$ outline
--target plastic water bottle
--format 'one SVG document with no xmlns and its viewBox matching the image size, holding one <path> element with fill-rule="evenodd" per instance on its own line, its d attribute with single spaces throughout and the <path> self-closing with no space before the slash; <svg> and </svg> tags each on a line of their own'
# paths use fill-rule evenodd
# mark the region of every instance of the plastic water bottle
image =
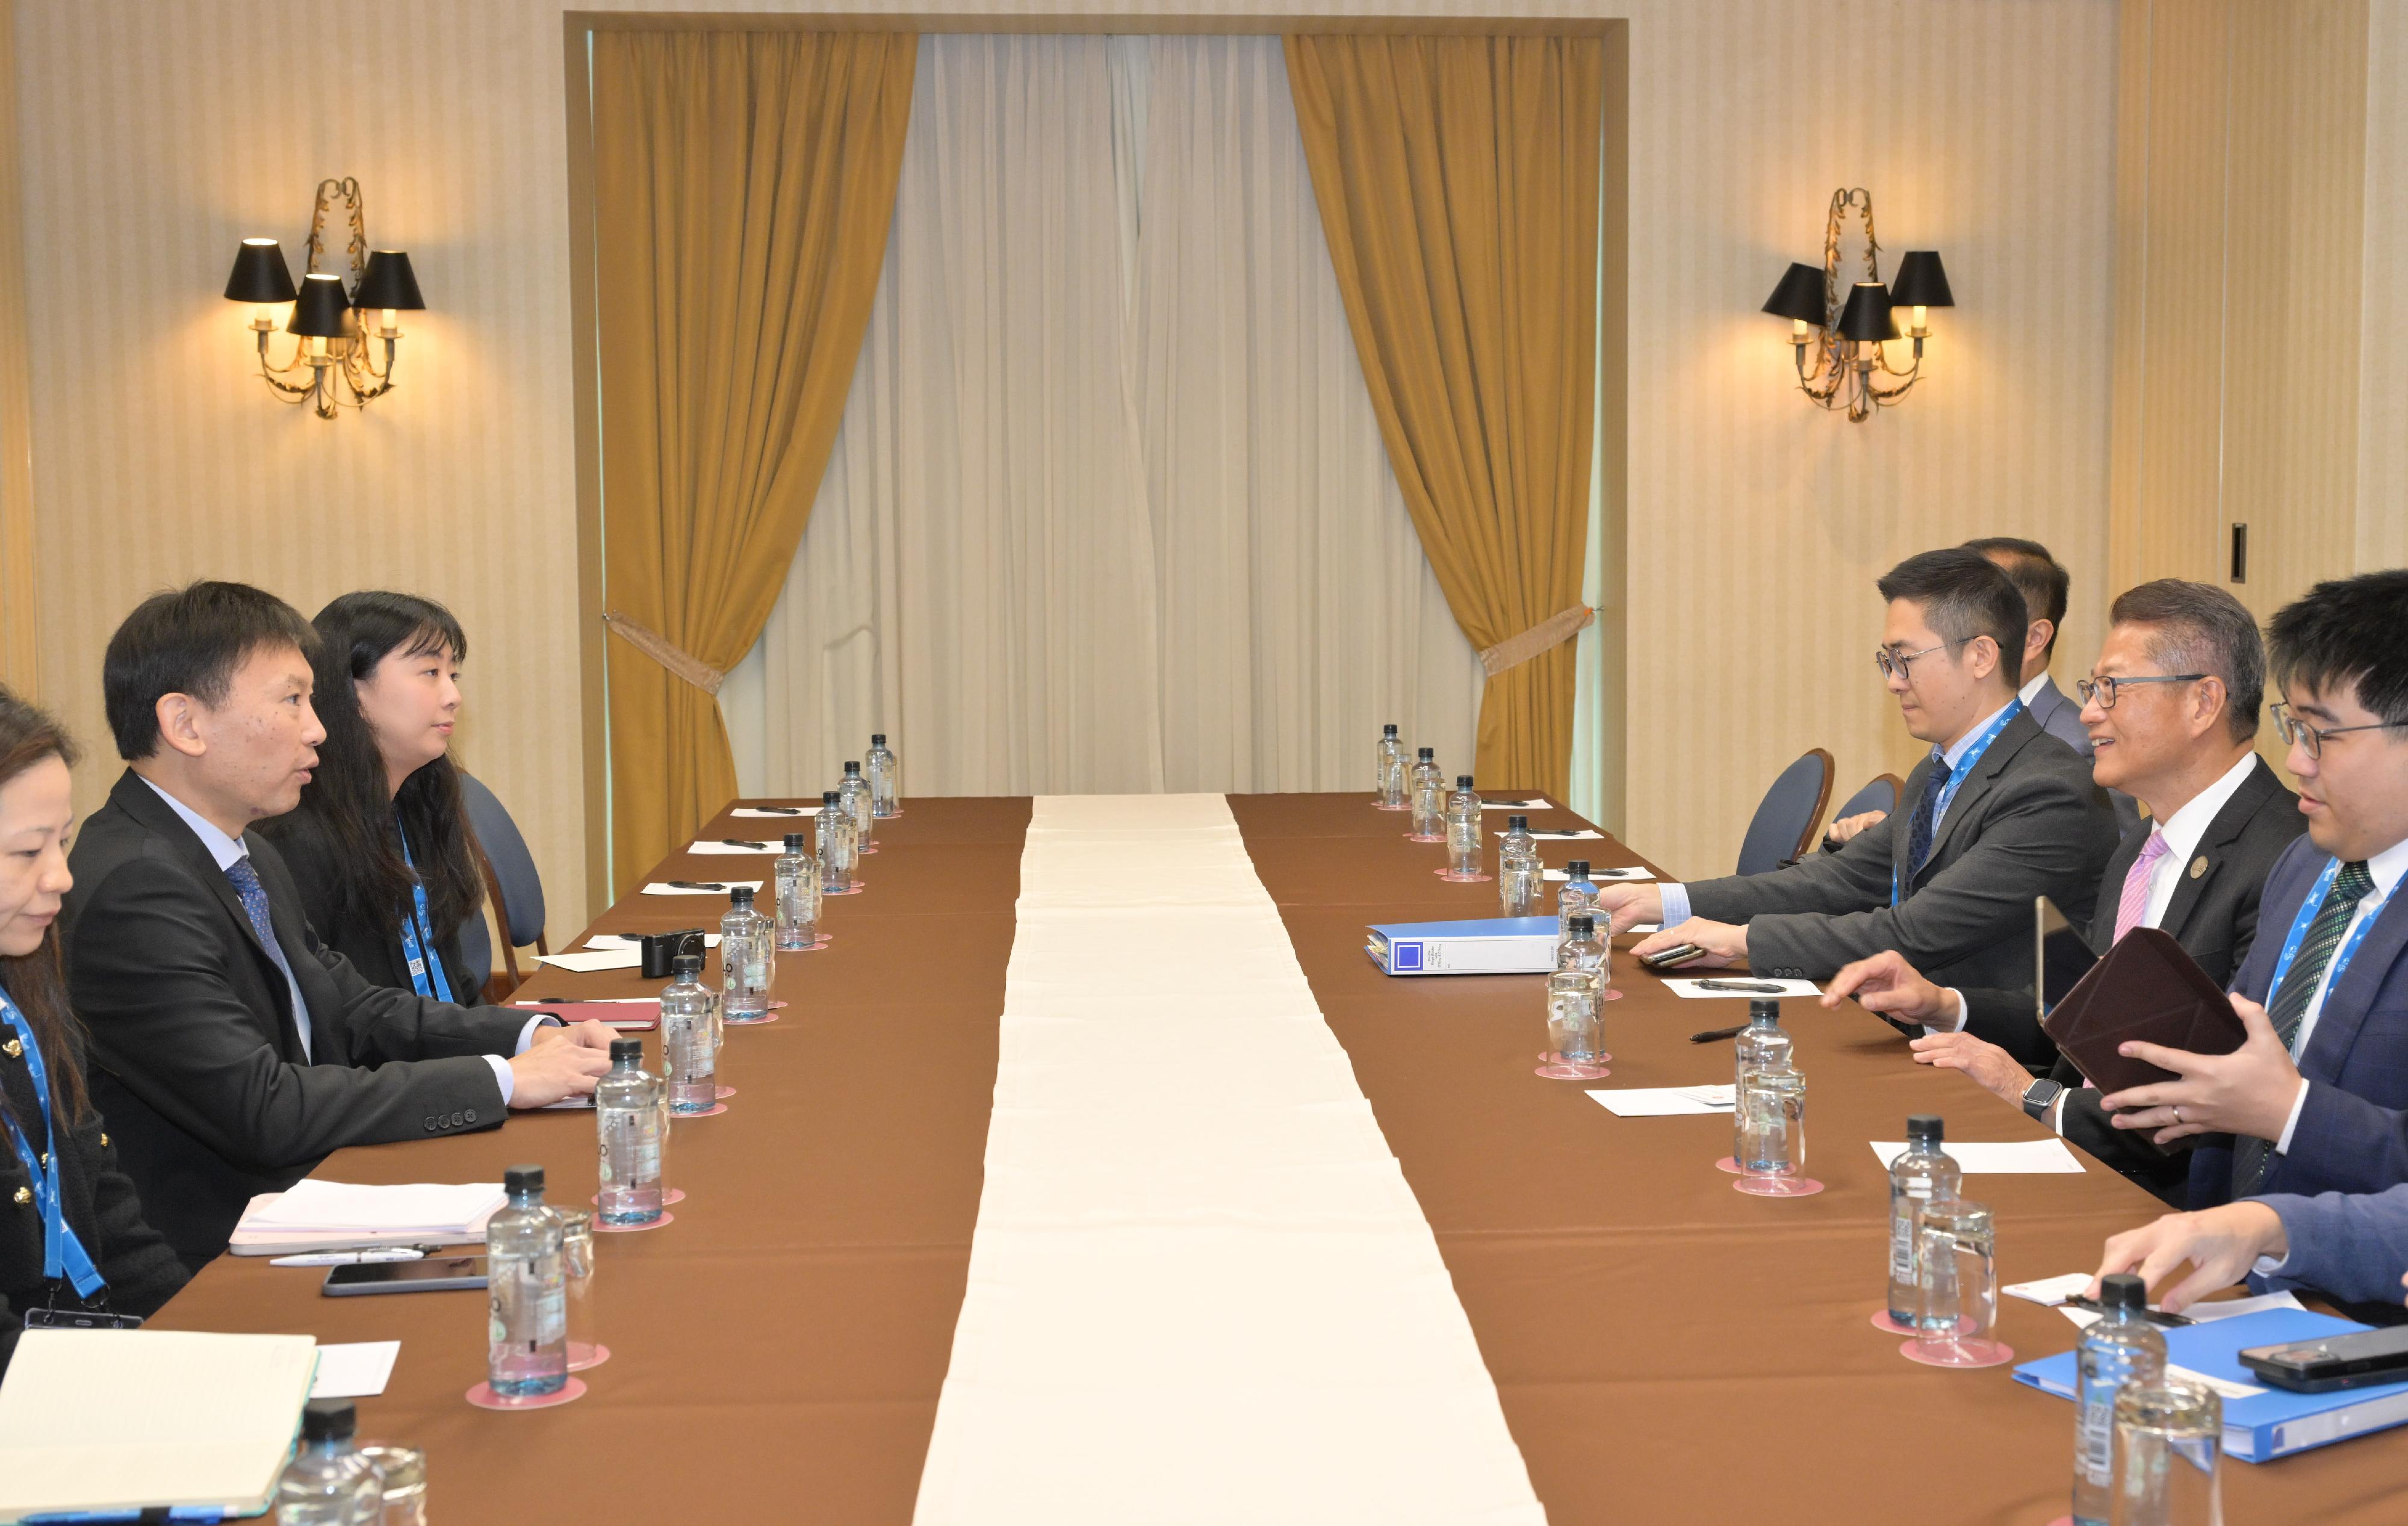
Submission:
<svg viewBox="0 0 2408 1526">
<path fill-rule="evenodd" d="M 775 958 L 773 924 L 754 908 L 754 888 L 739 885 L 730 890 L 730 907 L 722 920 L 720 949 L 723 961 L 723 1016 L 724 1021 L 738 1023 L 762 1020 L 769 1014 Z"/>
<path fill-rule="evenodd" d="M 322 1399 L 308 1401 L 302 1411 L 300 1439 L 294 1455 L 279 1479 L 275 1494 L 277 1526 L 378 1526 L 383 1507 L 381 1476 L 369 1459 L 355 1449 L 356 1417 L 351 1400 Z"/>
<path fill-rule="evenodd" d="M 1502 915 L 1511 918 L 1535 916 L 1543 881 L 1543 870 L 1534 839 L 1527 831 L 1527 815 L 1515 814 L 1508 817 L 1508 829 L 1501 838 L 1498 852 L 1498 879 Z"/>
<path fill-rule="evenodd" d="M 502 1398 L 527 1398 L 557 1393 L 566 1383 L 566 1306 L 562 1230 L 555 1216 L 544 1206 L 545 1172 L 540 1165 L 521 1165 L 505 1171 L 507 1204 L 489 1219 L 487 1237 L 489 1326 L 488 1384 Z"/>
<path fill-rule="evenodd" d="M 1604 989 L 1610 982 L 1611 944 L 1597 931 L 1593 913 L 1580 913 L 1572 917 L 1569 938 L 1556 948 L 1557 969 L 1579 969 L 1598 976 L 1598 1002 L 1604 1001 Z"/>
<path fill-rule="evenodd" d="M 1559 969 L 1550 975 L 1548 984 L 1548 1041 L 1555 1062 L 1567 1067 L 1595 1067 L 1599 1060 L 1601 1005 L 1598 1000 L 1595 973 L 1577 969 Z"/>
<path fill-rule="evenodd" d="M 1378 805 L 1383 809 L 1400 810 L 1406 807 L 1407 769 L 1404 747 L 1399 739 L 1398 724 L 1384 725 L 1375 754 L 1375 786 Z"/>
<path fill-rule="evenodd" d="M 1448 876 L 1457 879 L 1484 879 L 1482 806 L 1471 775 L 1457 776 L 1455 788 L 1446 800 L 1446 824 L 1449 856 Z"/>
<path fill-rule="evenodd" d="M 1792 1065 L 1752 1070 L 1738 1087 L 1735 1113 L 1739 1122 L 1739 1148 L 1736 1160 L 1743 1177 L 1792 1178 L 1802 1174 L 1805 1158 L 1803 1120 L 1806 1078 Z"/>
<path fill-rule="evenodd" d="M 844 776 L 839 787 L 839 798 L 853 817 L 855 833 L 855 855 L 878 851 L 873 840 L 873 811 L 870 787 L 862 774 L 859 761 L 848 761 L 844 765 Z"/>
<path fill-rule="evenodd" d="M 1957 1197 L 1961 1181 L 1961 1167 L 1942 1149 L 1945 1122 L 1937 1115 L 1913 1115 L 1905 1121 L 1909 1148 L 1893 1160 L 1890 1169 L 1890 1235 L 1887 1303 L 1889 1318 L 1899 1327 L 1916 1325 L 1921 1297 L 1918 1277 L 1919 1215 L 1926 1204 Z"/>
<path fill-rule="evenodd" d="M 899 760 L 888 746 L 885 733 L 873 734 L 866 763 L 866 773 L 870 791 L 872 814 L 877 819 L 889 819 L 901 814 Z"/>
<path fill-rule="evenodd" d="M 1570 939 L 1571 917 L 1584 913 L 1598 914 L 1598 888 L 1591 879 L 1589 861 L 1574 859 L 1569 863 L 1566 881 L 1558 887 L 1556 897 L 1556 912 L 1558 923 L 1557 946 Z M 1610 930 L 1610 916 L 1605 920 Z"/>
<path fill-rule="evenodd" d="M 695 1114 L 708 1111 L 717 1104 L 716 1066 L 719 1048 L 715 996 L 699 979 L 703 960 L 697 955 L 677 955 L 673 961 L 674 981 L 661 995 L 661 1034 L 669 1107 L 673 1113 Z"/>
<path fill-rule="evenodd" d="M 1434 760 L 1434 748 L 1422 747 L 1411 775 L 1412 836 L 1421 840 L 1435 841 L 1443 838 L 1445 797 L 1442 775 Z"/>
<path fill-rule="evenodd" d="M 2104 1314 L 2084 1331 L 2077 1344 L 2076 1422 L 2071 1514 L 2078 1526 L 2108 1526 L 2112 1512 L 2116 1395 L 2127 1385 L 2154 1385 L 2162 1379 L 2168 1355 L 2163 1335 L 2143 1318 L 2147 1298 L 2146 1283 L 2132 1274 L 2114 1274 L 2102 1279 L 2100 1302 Z"/>
<path fill-rule="evenodd" d="M 1758 1071 L 1792 1068 L 1794 1039 L 1780 1026 L 1780 1005 L 1774 1000 L 1751 1000 L 1748 1024 L 1736 1038 L 1734 1073 L 1735 1099 L 1745 1091 L 1750 1077 Z M 1745 1119 L 1734 1103 L 1734 1161 L 1745 1161 Z"/>
<path fill-rule="evenodd" d="M 818 869 L 802 833 L 784 834 L 783 852 L 774 863 L 774 881 L 776 896 L 775 948 L 781 950 L 809 950 L 817 945 L 822 890 Z"/>
<path fill-rule="evenodd" d="M 853 831 L 852 814 L 843 806 L 839 791 L 824 792 L 822 806 L 816 820 L 816 842 L 823 894 L 844 894 L 853 892 Z"/>
<path fill-rule="evenodd" d="M 659 1219 L 663 1210 L 662 1168 L 662 1081 L 642 1068 L 642 1044 L 637 1039 L 613 1039 L 610 1045 L 611 1070 L 596 1083 L 595 1094 L 599 1141 L 599 1219 L 607 1225 L 650 1224 Z"/>
</svg>

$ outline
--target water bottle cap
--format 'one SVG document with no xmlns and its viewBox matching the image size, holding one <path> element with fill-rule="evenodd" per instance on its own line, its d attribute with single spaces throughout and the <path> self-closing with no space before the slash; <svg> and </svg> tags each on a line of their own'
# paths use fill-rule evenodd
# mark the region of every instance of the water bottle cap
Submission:
<svg viewBox="0 0 2408 1526">
<path fill-rule="evenodd" d="M 861 765 L 858 761 L 847 761 L 844 764 L 845 775 L 849 778 L 859 776 Z"/>
<path fill-rule="evenodd" d="M 1519 830 L 1526 830 L 1528 825 L 1528 819 L 1526 815 L 1515 814 L 1508 817 L 1509 829 Z"/>
<path fill-rule="evenodd" d="M 1456 787 L 1460 790 L 1468 791 L 1472 789 L 1474 784 L 1473 775 L 1462 775 L 1456 777 Z"/>
<path fill-rule="evenodd" d="M 783 835 L 783 846 L 788 852 L 801 852 L 807 848 L 807 839 L 805 834 L 798 833 L 788 833 Z"/>
<path fill-rule="evenodd" d="M 2143 1278 L 2131 1273 L 2111 1274 L 2102 1279 L 2100 1302 L 2102 1308 L 2140 1312 L 2147 1307 L 2147 1286 Z"/>
<path fill-rule="evenodd" d="M 752 905 L 755 894 L 754 887 L 739 885 L 732 888 L 729 893 L 732 906 L 740 907 L 748 907 Z"/>
<path fill-rule="evenodd" d="M 1588 879 L 1590 871 L 1590 861 L 1576 859 L 1570 861 L 1567 873 L 1570 880 L 1578 881 L 1584 881 Z"/>
<path fill-rule="evenodd" d="M 840 801 L 840 792 L 837 790 L 828 790 L 824 792 L 822 799 L 824 806 L 833 806 L 838 805 Z"/>
<path fill-rule="evenodd" d="M 1418 760 L 1422 762 L 1434 762 L 1434 747 L 1424 746 L 1418 749 Z"/>
<path fill-rule="evenodd" d="M 1749 1004 L 1749 1013 L 1751 1020 L 1764 1020 L 1777 1022 L 1780 1015 L 1779 1004 L 1776 1000 L 1752 999 Z"/>
<path fill-rule="evenodd" d="M 1398 736 L 1399 729 L 1398 725 L 1394 723 L 1383 724 L 1383 737 L 1394 738 Z"/>
<path fill-rule="evenodd" d="M 1570 919 L 1570 929 L 1575 937 L 1584 937 L 1593 936 L 1595 933 L 1595 920 L 1592 914 L 1576 914 Z"/>
<path fill-rule="evenodd" d="M 698 976 L 704 963 L 701 956 L 693 954 L 677 954 L 672 961 L 673 974 L 681 977 L 692 975 Z"/>
<path fill-rule="evenodd" d="M 873 748 L 885 746 L 887 739 L 886 733 L 873 733 L 871 738 L 871 744 Z"/>
<path fill-rule="evenodd" d="M 356 1434 L 355 1405 L 348 1399 L 312 1399 L 306 1404 L 302 1414 L 301 1437 L 306 1443 L 347 1439 Z"/>
<path fill-rule="evenodd" d="M 624 1063 L 640 1063 L 642 1057 L 642 1045 L 640 1040 L 628 1038 L 615 1038 L 610 1041 L 609 1055 L 614 1066 Z"/>
<path fill-rule="evenodd" d="M 1905 1121 L 1909 1141 L 1937 1144 L 1942 1140 L 1944 1134 L 1944 1120 L 1937 1115 L 1912 1115 Z"/>
<path fill-rule="evenodd" d="M 540 1195 L 545 1187 L 545 1170 L 542 1165 L 523 1165 L 507 1168 L 505 1175 L 505 1191 L 513 1195 L 527 1193 Z"/>
</svg>

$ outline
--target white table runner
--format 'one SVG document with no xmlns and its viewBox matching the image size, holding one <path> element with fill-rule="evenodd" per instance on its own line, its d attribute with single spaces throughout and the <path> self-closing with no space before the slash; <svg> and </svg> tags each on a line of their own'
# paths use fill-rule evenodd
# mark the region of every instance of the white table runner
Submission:
<svg viewBox="0 0 2408 1526">
<path fill-rule="evenodd" d="M 983 1189 L 965 1297 L 917 1502 L 922 1526 L 1174 1522 L 1537 1523 L 1545 1519 L 1431 1233 L 1317 1004 L 1223 797 L 1039 797 L 1025 848 Z"/>
</svg>

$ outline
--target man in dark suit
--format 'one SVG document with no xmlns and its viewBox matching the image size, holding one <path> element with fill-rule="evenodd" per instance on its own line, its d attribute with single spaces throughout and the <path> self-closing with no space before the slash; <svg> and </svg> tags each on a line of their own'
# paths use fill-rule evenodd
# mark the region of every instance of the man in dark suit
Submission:
<svg viewBox="0 0 2408 1526">
<path fill-rule="evenodd" d="M 2012 984 L 2022 963 L 2009 940 L 2029 919 L 2033 898 L 2043 893 L 2086 917 L 2114 839 L 2112 818 L 2085 762 L 2033 723 L 2015 698 L 2008 654 L 2021 649 L 2026 625 L 2022 597 L 1997 565 L 1960 549 L 1925 552 L 1902 563 L 1879 581 L 1888 606 L 1883 642 L 1874 659 L 1911 734 L 1933 748 L 1906 782 L 1905 808 L 1856 836 L 1842 849 L 1770 873 L 1689 884 L 1610 886 L 1599 896 L 1618 929 L 1657 920 L 1664 929 L 1637 946 L 1640 953 L 1692 943 L 1708 951 L 1693 967 L 1742 963 L 1759 975 L 1818 979 L 1880 949 L 1896 948 L 1943 979 L 1987 987 Z"/>
<path fill-rule="evenodd" d="M 2194 1208 L 2265 1193 L 2377 1192 L 2408 1179 L 2408 901 L 2395 893 L 2408 869 L 2408 571 L 2395 570 L 2323 583 L 2276 615 L 2270 631 L 2273 669 L 2286 700 L 2273 711 L 2300 792 L 2308 832 L 2277 860 L 2262 895 L 2265 935 L 2256 939 L 2233 986 L 2233 1005 L 2247 1032 L 2240 1049 L 2207 1056 L 2129 1041 L 2121 1051 L 2174 1073 L 2175 1080 L 2128 1089 L 2102 1099 L 2117 1128 L 2151 1131 L 2159 1145 L 2202 1135 L 2190 1159 L 2189 1195 Z"/>
<path fill-rule="evenodd" d="M 524 1014 L 460 1007 L 367 983 L 311 933 L 282 860 L 248 824 L 293 809 L 323 734 L 310 706 L 312 628 L 280 599 L 237 583 L 204 582 L 144 601 L 113 635 L 103 663 L 108 718 L 128 768 L 75 844 L 63 929 L 72 1004 L 92 1034 L 93 1090 L 154 1224 L 194 1268 L 222 1249 L 251 1196 L 287 1188 L 335 1148 L 499 1126 L 509 1107 L 535 1107 L 589 1091 L 607 1067 L 608 1031 L 598 1024 L 540 1027 Z"/>
<path fill-rule="evenodd" d="M 2155 926 L 2173 935 L 2211 978 L 2227 983 L 2250 950 L 2267 871 L 2305 828 L 2295 796 L 2255 752 L 2265 671 L 2263 645 L 2251 614 L 2228 592 L 2208 585 L 2169 579 L 2139 586 L 2116 599 L 2100 659 L 2081 687 L 2097 781 L 2128 791 L 2148 806 L 2151 820 L 2127 834 L 2106 867 L 2088 935 L 2100 951 L 2136 926 Z M 2050 1051 L 2040 1027 L 2028 952 L 2022 983 L 2011 990 L 1941 990 L 1892 951 L 1850 965 L 1832 980 L 1823 1003 L 1828 1007 L 1852 995 L 1870 1011 L 1923 1024 L 1928 1034 L 1913 1044 L 1918 1061 L 1959 1070 L 2172 1203 L 2181 1199 L 2187 1157 L 2111 1125 L 2096 1089 L 2062 1056 L 2041 1080 L 2027 1068 Z"/>
</svg>

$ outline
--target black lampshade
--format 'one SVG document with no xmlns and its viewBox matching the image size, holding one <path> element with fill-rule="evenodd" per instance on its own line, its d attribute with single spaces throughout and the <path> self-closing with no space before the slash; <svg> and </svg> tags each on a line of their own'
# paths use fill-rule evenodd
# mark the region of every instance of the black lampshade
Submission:
<svg viewBox="0 0 2408 1526">
<path fill-rule="evenodd" d="M 1840 318 L 1838 328 L 1842 337 L 1859 341 L 1878 341 L 1900 336 L 1892 313 L 1892 302 L 1888 292 L 1878 282 L 1859 282 L 1853 286 Z"/>
<path fill-rule="evenodd" d="M 1890 289 L 1890 300 L 1895 307 L 1953 307 L 1953 297 L 1940 255 L 1931 250 L 1912 250 L 1904 255 Z"/>
<path fill-rule="evenodd" d="M 350 306 L 339 278 L 330 274 L 313 273 L 306 275 L 286 332 L 297 335 L 335 338 L 346 336 L 344 316 Z"/>
<path fill-rule="evenodd" d="M 1770 314 L 1819 326 L 1829 321 L 1826 301 L 1825 274 L 1820 268 L 1792 262 L 1761 310 Z"/>
<path fill-rule="evenodd" d="M 353 299 L 356 307 L 363 308 L 423 310 L 423 303 L 408 253 L 400 250 L 372 250 Z"/>
<path fill-rule="evenodd" d="M 265 238 L 243 239 L 223 293 L 225 299 L 251 304 L 277 304 L 294 301 L 297 293 L 277 240 Z"/>
</svg>

